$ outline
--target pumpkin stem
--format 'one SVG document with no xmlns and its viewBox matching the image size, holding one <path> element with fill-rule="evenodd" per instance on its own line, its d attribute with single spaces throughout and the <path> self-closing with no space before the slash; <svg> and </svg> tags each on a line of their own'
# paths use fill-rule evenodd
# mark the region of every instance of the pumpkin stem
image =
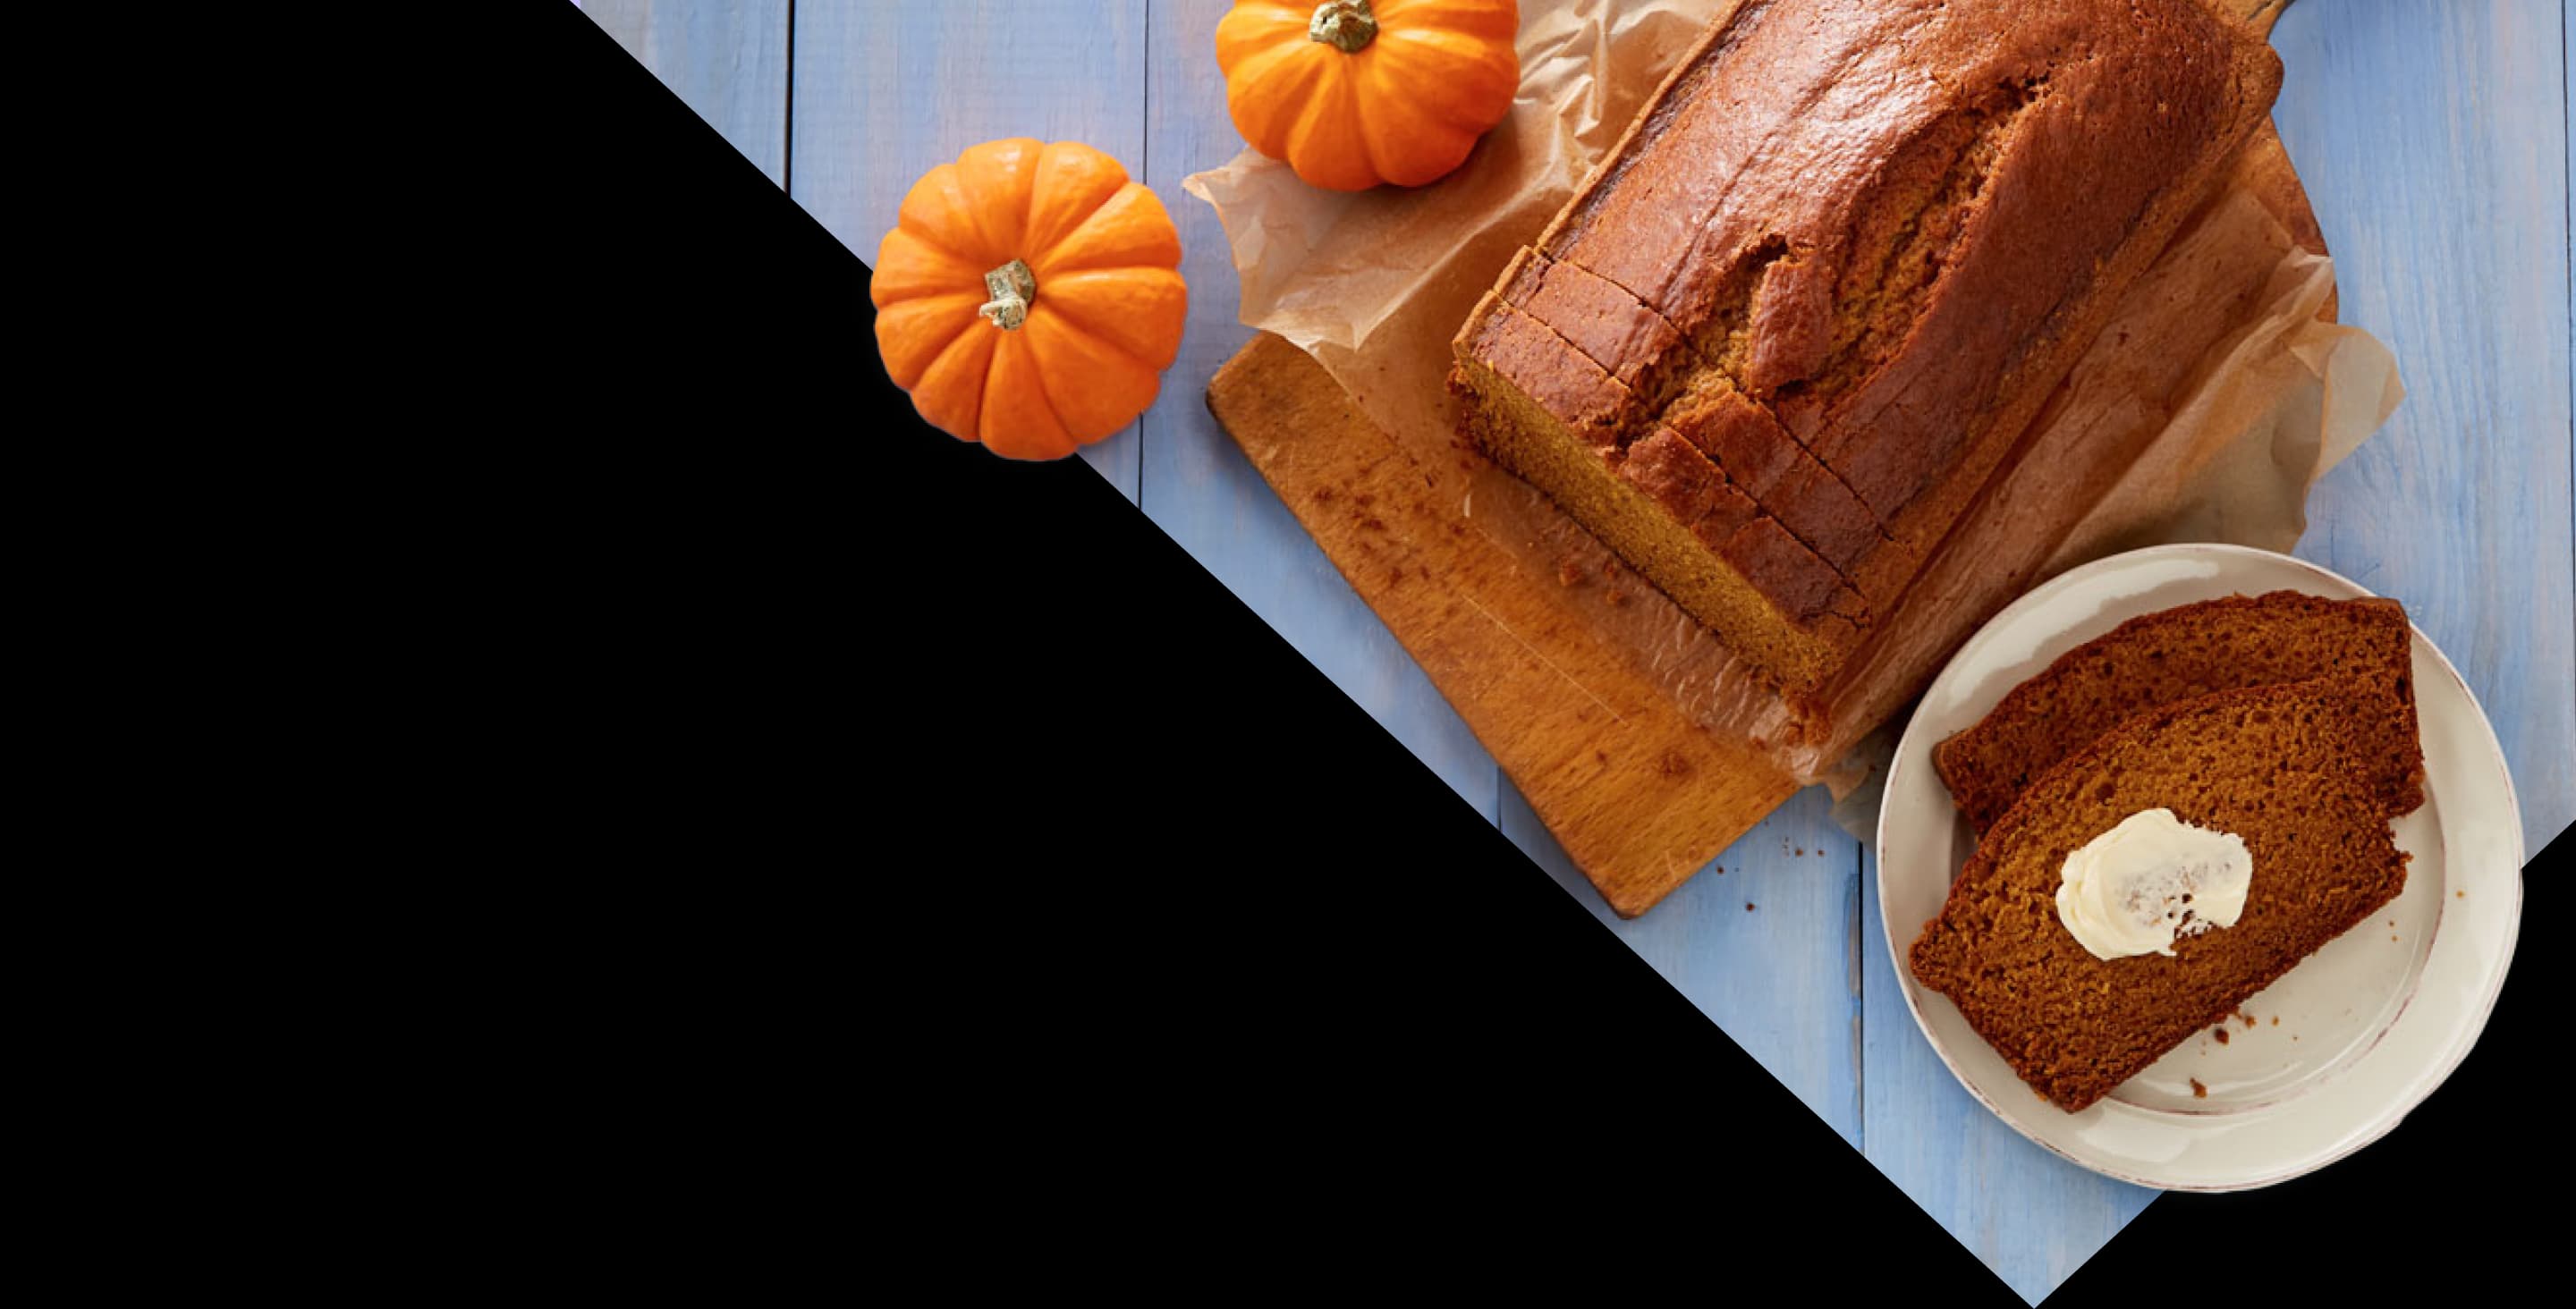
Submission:
<svg viewBox="0 0 2576 1309">
<path fill-rule="evenodd" d="M 1379 28 L 1367 0 L 1326 0 L 1314 12 L 1309 24 L 1309 40 L 1326 43 L 1347 54 L 1356 54 L 1372 41 Z"/>
<path fill-rule="evenodd" d="M 1006 264 L 987 272 L 984 279 L 991 300 L 979 308 L 979 314 L 1004 330 L 1017 330 L 1022 326 L 1037 289 L 1032 271 L 1022 260 L 1014 259 Z"/>
</svg>

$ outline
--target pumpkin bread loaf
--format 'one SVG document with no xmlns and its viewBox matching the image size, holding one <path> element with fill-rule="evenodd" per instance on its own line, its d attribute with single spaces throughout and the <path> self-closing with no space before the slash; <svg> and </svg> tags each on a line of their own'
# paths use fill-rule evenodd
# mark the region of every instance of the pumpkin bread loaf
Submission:
<svg viewBox="0 0 2576 1309">
<path fill-rule="evenodd" d="M 2422 805 L 2424 773 L 2412 683 L 2412 630 L 2399 602 L 2378 597 L 2340 602 L 2288 590 L 2255 597 L 2233 596 L 2142 615 L 2070 651 L 2017 687 L 1975 725 L 1941 742 L 1931 753 L 1935 769 L 1977 831 L 1986 831 L 2036 777 L 2124 720 L 2161 705 L 2223 690 L 2314 679 L 2332 679 L 2372 712 L 2354 727 L 2372 790 L 2387 818 L 2400 817 Z"/>
<path fill-rule="evenodd" d="M 2404 887 L 2406 856 L 2396 848 L 2365 751 L 2380 708 L 2330 681 L 2227 690 L 2135 717 L 2033 782 L 1984 837 L 1911 949 L 1911 971 L 1922 986 L 1950 997 L 1971 1026 L 2039 1093 L 2068 1112 L 2084 1110 L 2188 1038 L 2218 1022 L 2305 958 L 2396 897 Z M 2151 953 L 2107 960 L 2094 956 L 2060 923 L 2055 898 L 2067 856 L 2134 814 L 2161 807 L 2193 826 L 2237 834 L 2251 854 L 2251 881 L 2237 922 L 2175 940 L 2171 957 Z"/>
<path fill-rule="evenodd" d="M 1500 463 L 1532 483 L 1787 690 L 1817 686 L 1891 608 L 2105 322 L 2119 297 L 2220 179 L 2230 156 L 2264 118 L 2279 85 L 2280 63 L 2256 35 L 2190 0 L 1741 0 L 1727 6 L 1568 205 L 1483 298 L 1453 344 L 1463 431 Z"/>
</svg>

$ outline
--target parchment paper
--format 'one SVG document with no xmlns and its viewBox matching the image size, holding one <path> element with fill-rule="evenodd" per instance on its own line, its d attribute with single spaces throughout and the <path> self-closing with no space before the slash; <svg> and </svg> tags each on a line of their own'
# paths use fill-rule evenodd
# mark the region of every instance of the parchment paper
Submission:
<svg viewBox="0 0 2576 1309">
<path fill-rule="evenodd" d="M 2403 396 L 2390 353 L 2364 331 L 2319 320 L 2334 291 L 2331 261 L 2299 247 L 2293 228 L 2314 231 L 2277 140 L 2265 131 L 2240 160 L 2232 180 L 2177 236 L 2032 427 L 2025 451 L 1964 517 L 1897 606 L 1829 684 L 1793 705 L 1538 493 L 1460 443 L 1445 383 L 1453 335 L 1508 262 L 1564 205 L 1726 0 L 1522 0 L 1521 89 L 1510 114 L 1453 175 L 1425 188 L 1336 194 L 1305 186 L 1286 165 L 1247 150 L 1223 167 L 1187 177 L 1184 188 L 1216 208 L 1242 282 L 1241 320 L 1306 349 L 1420 467 L 1433 496 L 1508 549 L 1533 575 L 1564 587 L 1597 628 L 1707 729 L 1749 737 L 1799 780 L 1833 788 L 1838 822 L 1868 840 L 1876 819 L 1876 778 L 1904 709 L 1964 639 L 2012 598 L 2061 571 L 2116 552 L 2175 540 L 2223 541 L 2286 551 L 2302 534 L 2307 489 L 2381 424 Z"/>
</svg>

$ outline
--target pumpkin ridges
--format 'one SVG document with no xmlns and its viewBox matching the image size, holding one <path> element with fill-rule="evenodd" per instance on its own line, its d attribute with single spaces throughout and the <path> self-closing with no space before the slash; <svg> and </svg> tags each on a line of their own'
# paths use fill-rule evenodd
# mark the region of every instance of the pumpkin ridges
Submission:
<svg viewBox="0 0 2576 1309">
<path fill-rule="evenodd" d="M 1371 104 L 1364 139 L 1401 141 L 1405 149 L 1388 153 L 1371 152 L 1372 165 L 1387 182 L 1403 186 L 1422 186 L 1455 170 L 1473 148 L 1476 134 L 1462 134 L 1438 117 L 1425 112 L 1417 99 L 1402 95 L 1369 97 L 1364 92 L 1360 98 Z"/>
<path fill-rule="evenodd" d="M 1065 272 L 1132 267 L 1176 268 L 1182 258 L 1176 230 L 1160 200 L 1147 186 L 1130 181 L 1061 241 L 1035 253 L 1028 261 L 1039 280 L 1041 298 L 1050 277 Z"/>
<path fill-rule="evenodd" d="M 959 293 L 963 287 L 980 287 L 982 269 L 953 251 L 942 248 L 908 229 L 899 227 L 888 232 L 880 246 L 870 286 L 871 301 L 881 309 L 901 301 L 921 297 Z"/>
<path fill-rule="evenodd" d="M 1342 64 L 1349 58 L 1335 53 L 1286 139 L 1286 155 L 1297 175 L 1311 183 L 1338 190 L 1364 190 L 1381 179 L 1372 162 L 1372 150 L 1365 132 L 1360 130 L 1356 80 Z"/>
<path fill-rule="evenodd" d="M 1264 50 L 1244 61 L 1229 74 L 1228 108 L 1240 133 L 1261 152 L 1276 158 L 1287 157 L 1287 144 L 1302 114 L 1318 94 L 1323 79 L 1335 72 L 1329 62 L 1342 56 L 1308 43 L 1301 45 L 1280 44 Z"/>
<path fill-rule="evenodd" d="M 1024 237 L 1027 248 L 1019 257 L 1026 259 L 1050 249 L 1081 226 L 1131 180 L 1121 164 L 1101 152 L 1062 142 L 1047 145 L 1038 158 Z"/>
<path fill-rule="evenodd" d="M 1106 438 L 1133 422 L 1158 394 L 1158 369 L 1145 365 L 1126 350 L 1084 331 L 1058 306 L 1051 304 L 1033 311 L 1025 330 L 1025 344 L 1033 360 L 1051 412 L 1074 441 L 1085 444 Z"/>
<path fill-rule="evenodd" d="M 1239 3 L 1220 19 L 1215 32 L 1216 47 L 1221 73 L 1231 76 L 1235 63 L 1259 51 L 1277 48 L 1289 37 L 1304 38 L 1314 6 L 1279 3 Z"/>
<path fill-rule="evenodd" d="M 879 270 L 871 285 L 880 361 L 928 422 L 1014 459 L 1057 459 L 1122 428 L 1154 400 L 1161 371 L 1175 357 L 1188 310 L 1178 233 L 1159 196 L 1129 178 L 1119 162 L 1083 144 L 1002 141 L 968 149 L 958 162 L 933 168 L 908 194 L 899 224 L 879 244 Z"/>
<path fill-rule="evenodd" d="M 1421 186 L 1453 171 L 1474 149 L 1475 141 L 1508 114 L 1518 90 L 1518 5 L 1511 0 L 1372 0 L 1366 20 L 1336 9 L 1329 16 L 1311 0 L 1242 0 L 1219 22 L 1216 43 L 1233 119 L 1255 150 L 1289 164 L 1310 185 L 1345 191 L 1363 190 L 1385 181 Z"/>
<path fill-rule="evenodd" d="M 1375 92 L 1382 97 L 1395 96 L 1428 111 L 1445 125 L 1480 133 L 1507 113 L 1518 92 L 1516 69 L 1509 73 L 1493 62 L 1457 48 L 1455 43 L 1435 35 L 1407 31 L 1390 34 L 1375 44 L 1382 56 L 1368 71 Z"/>
<path fill-rule="evenodd" d="M 1077 327 L 1154 371 L 1170 366 L 1176 355 L 1187 312 L 1187 286 L 1175 271 L 1131 268 L 1107 272 L 1079 272 L 1059 275 L 1052 284 L 1056 291 L 1047 297 L 1048 307 Z"/>
<path fill-rule="evenodd" d="M 973 145 L 961 153 L 957 167 L 965 192 L 976 199 L 968 211 L 987 249 L 993 252 L 992 264 L 1026 256 L 1027 226 L 1035 180 L 1035 165 L 1042 146 L 1032 139 L 1016 138 Z"/>
<path fill-rule="evenodd" d="M 1378 18 L 1380 40 L 1397 31 L 1414 34 L 1447 33 L 1508 42 L 1517 36 L 1519 21 L 1516 3 L 1499 5 L 1490 0 L 1373 0 L 1372 6 Z"/>
<path fill-rule="evenodd" d="M 1023 331 L 993 334 L 998 338 L 985 376 L 981 408 L 975 428 L 980 442 L 996 453 L 1015 459 L 1054 459 L 1072 453 L 1078 445 L 1055 412 L 1044 388 L 1044 374 L 1031 351 Z"/>
<path fill-rule="evenodd" d="M 987 246 L 979 223 L 972 217 L 973 201 L 964 189 L 959 171 L 954 164 L 941 164 L 926 172 L 905 197 L 899 209 L 897 227 L 976 266 L 987 266 L 998 257 Z"/>
<path fill-rule="evenodd" d="M 956 337 L 979 324 L 977 310 L 982 298 L 974 293 L 908 298 L 880 308 L 875 328 L 881 354 L 891 378 L 899 388 L 912 389 L 941 353 L 952 346 Z"/>
<path fill-rule="evenodd" d="M 997 341 L 1004 334 L 994 331 L 966 330 L 953 335 L 930 363 L 915 386 L 908 388 L 918 410 L 927 421 L 962 440 L 972 440 L 980 421 L 984 394 L 989 384 L 989 368 Z"/>
<path fill-rule="evenodd" d="M 1370 172 L 1382 181 L 1395 181 L 1399 166 L 1389 163 L 1400 146 L 1408 147 L 1413 143 L 1400 139 L 1400 127 L 1383 112 L 1373 79 L 1375 41 L 1370 48 L 1353 57 L 1343 79 L 1347 88 L 1341 112 L 1349 122 L 1352 135 L 1359 143 Z M 1396 118 L 1401 118 L 1404 98 L 1387 96 L 1384 109 L 1393 110 Z"/>
</svg>

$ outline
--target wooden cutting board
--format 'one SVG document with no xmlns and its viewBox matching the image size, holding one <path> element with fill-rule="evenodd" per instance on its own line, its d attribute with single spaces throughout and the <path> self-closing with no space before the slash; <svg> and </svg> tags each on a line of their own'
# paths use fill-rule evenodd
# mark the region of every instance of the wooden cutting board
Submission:
<svg viewBox="0 0 2576 1309">
<path fill-rule="evenodd" d="M 1322 366 L 1282 338 L 1264 333 L 1218 370 L 1207 392 L 1211 411 L 1347 580 L 1415 659 L 1614 911 L 1626 918 L 1642 914 L 1784 802 L 1799 785 L 1744 739 L 1723 737 L 1694 723 L 1575 610 L 1558 579 L 1533 574 L 1431 497 L 1410 456 L 1362 414 Z M 2259 165 L 2237 182 L 2271 189 L 2301 244 L 2323 254 L 2323 240 L 2286 156 L 2268 125 L 2247 152 Z M 2285 0 L 2227 0 L 2268 32 Z"/>
</svg>

